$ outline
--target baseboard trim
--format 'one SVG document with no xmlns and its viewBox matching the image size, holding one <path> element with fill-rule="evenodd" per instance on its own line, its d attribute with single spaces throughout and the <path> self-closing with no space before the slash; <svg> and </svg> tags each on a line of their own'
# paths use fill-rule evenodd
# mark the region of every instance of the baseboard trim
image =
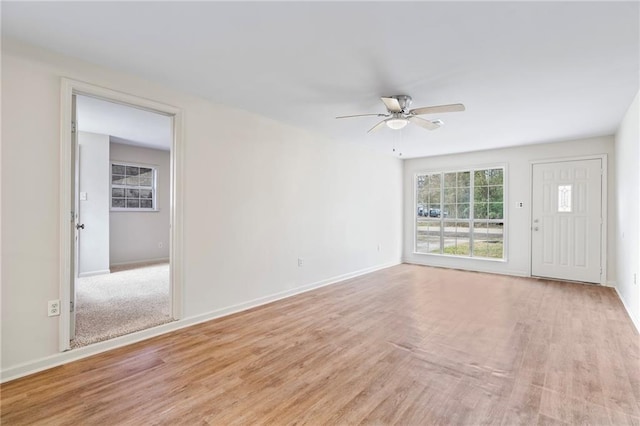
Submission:
<svg viewBox="0 0 640 426">
<path fill-rule="evenodd" d="M 20 364 L 0 371 L 0 384 L 55 367 L 144 340 L 191 326 L 260 306 L 326 286 L 336 284 L 349 279 L 398 265 L 402 260 L 398 260 L 348 273 L 336 276 L 292 289 L 280 292 L 191 317 L 186 318 L 109 340 L 104 342 L 100 342 L 81 348 L 55 354 L 32 361 Z"/>
<path fill-rule="evenodd" d="M 296 295 L 300 294 L 330 285 L 336 284 L 346 280 L 398 265 L 402 262 L 398 260 L 396 261 L 387 263 L 349 273 L 344 274 L 320 281 L 270 295 L 234 305 L 189 318 L 191 325 L 193 325 L 253 308 L 264 305 Z"/>
<path fill-rule="evenodd" d="M 79 278 L 89 277 L 93 276 L 109 274 L 111 273 L 110 269 L 103 269 L 105 270 L 100 270 L 88 272 L 79 273 Z"/>
<path fill-rule="evenodd" d="M 640 332 L 640 319 L 636 318 L 632 313 L 621 294 L 620 293 L 617 287 L 614 287 L 616 292 L 626 311 L 633 324 L 638 332 L 639 334 Z"/>
<path fill-rule="evenodd" d="M 145 259 L 139 260 L 122 262 L 112 263 L 111 262 L 110 267 L 121 266 L 133 265 L 140 264 L 147 264 L 156 263 L 169 262 L 171 258 L 165 257 L 167 258 L 161 258 Z"/>
<path fill-rule="evenodd" d="M 412 259 L 403 258 L 402 263 L 439 268 L 441 268 L 472 272 L 488 273 L 492 274 L 512 276 L 523 277 L 532 277 L 527 271 L 523 271 L 505 270 L 507 271 L 494 270 L 490 268 L 471 268 L 467 267 L 463 268 L 457 267 L 453 267 L 446 265 L 436 264 L 425 262 L 419 262 Z"/>
</svg>

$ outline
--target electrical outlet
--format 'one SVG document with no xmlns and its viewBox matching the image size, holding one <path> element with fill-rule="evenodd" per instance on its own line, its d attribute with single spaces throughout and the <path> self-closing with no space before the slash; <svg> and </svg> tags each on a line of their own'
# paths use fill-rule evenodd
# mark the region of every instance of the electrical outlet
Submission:
<svg viewBox="0 0 640 426">
<path fill-rule="evenodd" d="M 52 301 L 48 301 L 48 316 L 59 316 L 60 314 L 60 301 L 58 300 L 50 300 Z"/>
<path fill-rule="evenodd" d="M 163 242 L 159 242 L 158 244 L 158 248 L 162 249 L 164 246 Z"/>
<path fill-rule="evenodd" d="M 302 258 L 298 258 L 298 267 L 302 267 L 304 263 L 304 262 Z"/>
<path fill-rule="evenodd" d="M 516 202 L 516 208 L 523 208 L 524 206 L 524 202 Z"/>
</svg>

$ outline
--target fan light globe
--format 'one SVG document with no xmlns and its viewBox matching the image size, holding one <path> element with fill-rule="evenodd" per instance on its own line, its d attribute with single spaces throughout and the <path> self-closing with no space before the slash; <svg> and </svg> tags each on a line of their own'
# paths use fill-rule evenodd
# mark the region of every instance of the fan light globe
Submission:
<svg viewBox="0 0 640 426">
<path fill-rule="evenodd" d="M 386 120 L 386 125 L 390 128 L 394 130 L 398 130 L 403 128 L 408 124 L 408 120 L 401 118 L 393 118 Z"/>
</svg>

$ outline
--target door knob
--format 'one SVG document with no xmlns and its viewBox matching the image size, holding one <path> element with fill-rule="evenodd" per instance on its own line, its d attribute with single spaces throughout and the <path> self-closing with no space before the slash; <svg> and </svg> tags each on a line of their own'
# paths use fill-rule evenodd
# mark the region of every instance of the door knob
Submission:
<svg viewBox="0 0 640 426">
<path fill-rule="evenodd" d="M 77 224 L 76 227 L 76 229 L 84 229 L 85 227 L 85 225 L 83 224 Z"/>
<path fill-rule="evenodd" d="M 539 229 L 537 226 L 533 228 L 534 231 L 538 231 Z"/>
</svg>

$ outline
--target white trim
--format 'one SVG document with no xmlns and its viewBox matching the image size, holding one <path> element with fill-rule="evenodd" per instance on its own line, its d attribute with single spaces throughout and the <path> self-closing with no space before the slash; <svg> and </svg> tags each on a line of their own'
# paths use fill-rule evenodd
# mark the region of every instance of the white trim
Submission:
<svg viewBox="0 0 640 426">
<path fill-rule="evenodd" d="M 170 156 L 170 179 L 172 192 L 170 196 L 170 230 L 171 288 L 171 301 L 170 312 L 175 320 L 181 319 L 182 308 L 183 267 L 182 263 L 183 221 L 182 207 L 183 185 L 183 143 L 182 110 L 176 107 L 72 79 L 62 78 L 61 83 L 60 182 L 60 274 L 59 272 L 61 306 L 70 306 L 70 285 L 71 275 L 70 264 L 71 248 L 70 235 L 72 223 L 69 219 L 69 208 L 71 201 L 71 178 L 70 173 L 72 169 L 71 158 L 71 109 L 73 95 L 78 94 L 98 98 L 165 115 L 172 117 L 174 133 Z M 70 349 L 70 313 L 68 309 L 62 309 L 59 319 L 59 350 L 62 352 Z"/>
<path fill-rule="evenodd" d="M 250 309 L 322 287 L 339 283 L 343 281 L 397 265 L 402 263 L 398 260 L 391 262 L 377 265 L 356 271 L 340 275 L 320 281 L 237 304 L 218 309 L 199 315 L 165 324 L 145 330 L 73 350 L 52 355 L 11 367 L 0 372 L 0 383 L 6 382 L 57 366 L 127 345 L 218 318 Z"/>
<path fill-rule="evenodd" d="M 60 220 L 60 229 L 59 290 L 59 297 L 62 307 L 59 318 L 59 351 L 69 350 L 70 334 L 70 322 L 71 318 L 69 308 L 71 303 L 70 294 L 70 282 L 72 273 L 70 265 L 71 261 L 71 247 L 70 234 L 73 221 L 70 217 L 71 193 L 70 187 L 72 180 L 71 172 L 72 168 L 71 158 L 72 124 L 72 108 L 73 86 L 70 81 L 63 78 L 61 84 L 61 108 L 60 161 L 60 210 L 59 214 Z"/>
<path fill-rule="evenodd" d="M 638 332 L 640 333 L 640 318 L 636 318 L 632 313 L 631 308 L 630 310 L 627 304 L 626 304 L 624 299 L 620 293 L 617 287 L 614 287 L 616 292 L 626 311 L 633 324 Z"/>
<path fill-rule="evenodd" d="M 109 198 L 110 212 L 158 212 L 158 182 L 159 166 L 150 164 L 126 162 L 110 159 L 109 184 Z M 113 178 L 113 167 L 114 165 L 118 166 L 144 168 L 152 170 L 152 183 L 151 187 L 139 185 L 133 187 L 126 184 L 119 184 L 115 185 L 115 188 L 124 190 L 129 189 L 142 189 L 147 190 L 151 189 L 152 193 L 152 208 L 144 208 L 140 207 L 136 208 L 118 207 L 113 207 L 113 191 L 114 187 Z M 114 197 L 125 199 L 125 196 L 121 197 Z"/>
<path fill-rule="evenodd" d="M 85 272 L 79 273 L 79 278 L 89 277 L 93 276 L 109 274 L 111 273 L 110 269 L 106 269 L 104 270 L 100 270 Z"/>
<path fill-rule="evenodd" d="M 156 213 L 160 212 L 160 209 L 156 208 L 118 208 L 110 207 L 109 212 L 112 213 L 132 212 L 143 213 Z"/>
<path fill-rule="evenodd" d="M 486 260 L 508 262 L 508 230 L 509 216 L 508 179 L 508 163 L 491 163 L 491 165 L 468 166 L 459 168 L 438 168 L 415 172 L 413 175 L 413 210 L 412 214 L 413 230 L 413 240 L 412 253 L 415 255 L 427 255 L 441 257 L 453 257 L 461 259 Z M 439 173 L 441 176 L 441 189 L 440 201 L 441 211 L 444 212 L 444 173 L 470 172 L 470 217 L 474 211 L 474 173 L 479 170 L 495 169 L 500 168 L 503 170 L 503 181 L 502 185 L 503 193 L 503 219 L 483 219 L 490 223 L 503 223 L 503 257 L 499 259 L 483 257 L 474 257 L 471 252 L 469 256 L 457 255 L 448 255 L 444 253 L 424 253 L 416 251 L 417 245 L 417 177 L 421 175 L 435 174 Z M 469 217 L 468 219 L 451 219 L 449 220 L 468 221 L 470 225 L 470 241 L 473 240 L 473 234 L 471 230 L 474 222 L 484 220 Z M 443 244 L 444 221 L 446 220 L 441 213 L 440 222 L 442 225 L 440 239 Z"/>
<path fill-rule="evenodd" d="M 561 157 L 549 159 L 533 160 L 529 161 L 530 165 L 530 172 L 529 176 L 530 182 L 530 193 L 529 224 L 531 225 L 532 212 L 533 206 L 533 167 L 537 164 L 542 164 L 599 159 L 601 160 L 601 216 L 602 220 L 601 227 L 601 266 L 600 285 L 607 285 L 608 270 L 607 269 L 608 255 L 607 251 L 608 231 L 609 222 L 608 221 L 608 153 L 571 157 Z M 532 256 L 533 252 L 531 232 L 528 233 L 529 243 L 529 276 L 533 277 L 532 270 Z"/>
<path fill-rule="evenodd" d="M 166 257 L 162 258 L 159 258 L 145 259 L 130 261 L 114 263 L 110 263 L 110 267 L 119 266 L 123 266 L 139 264 L 147 264 L 160 263 L 169 262 L 171 258 L 167 258 Z"/>
<path fill-rule="evenodd" d="M 478 260 L 487 261 L 501 263 L 508 263 L 508 260 L 504 258 L 475 257 L 467 256 L 446 254 L 432 253 L 427 253 L 417 252 L 413 251 L 412 255 L 421 256 L 431 256 L 435 258 L 449 258 L 458 259 L 473 260 L 471 261 Z"/>
<path fill-rule="evenodd" d="M 173 284 L 171 288 L 170 311 L 174 320 L 179 320 L 183 314 L 183 247 L 184 229 L 183 225 L 184 169 L 184 154 L 183 150 L 184 144 L 183 115 L 181 110 L 177 109 L 173 116 L 173 142 L 171 147 L 170 168 L 170 212 L 170 239 L 169 244 L 171 264 L 170 273 L 170 282 Z"/>
<path fill-rule="evenodd" d="M 607 154 L 603 154 L 600 156 L 601 160 L 601 188 L 602 210 L 601 215 L 602 219 L 601 224 L 601 251 L 601 284 L 606 286 L 608 274 L 608 270 L 607 266 L 608 260 L 607 246 L 609 221 L 608 220 L 608 158 Z"/>
<path fill-rule="evenodd" d="M 493 274 L 509 276 L 530 278 L 528 271 L 508 270 L 497 270 L 473 266 L 469 267 L 456 265 L 455 267 L 449 265 L 425 262 L 420 259 L 413 259 L 403 258 L 401 263 L 440 268 L 470 272 L 476 272 Z M 502 262 L 507 263 L 502 260 L 497 259 L 479 258 L 466 258 L 464 259 L 481 260 L 485 261 L 490 260 L 494 262 Z M 443 258 L 444 256 L 433 255 L 432 258 L 435 259 Z M 450 258 L 460 259 L 462 257 L 454 256 L 447 256 Z"/>
<path fill-rule="evenodd" d="M 417 213 L 416 209 L 417 205 L 417 179 L 418 173 L 414 173 L 412 177 L 412 185 L 413 191 L 412 196 L 413 200 L 411 209 L 412 209 L 411 217 L 412 227 L 412 246 L 411 251 L 415 253 L 417 246 Z M 403 246 L 403 252 L 406 250 Z"/>
</svg>

